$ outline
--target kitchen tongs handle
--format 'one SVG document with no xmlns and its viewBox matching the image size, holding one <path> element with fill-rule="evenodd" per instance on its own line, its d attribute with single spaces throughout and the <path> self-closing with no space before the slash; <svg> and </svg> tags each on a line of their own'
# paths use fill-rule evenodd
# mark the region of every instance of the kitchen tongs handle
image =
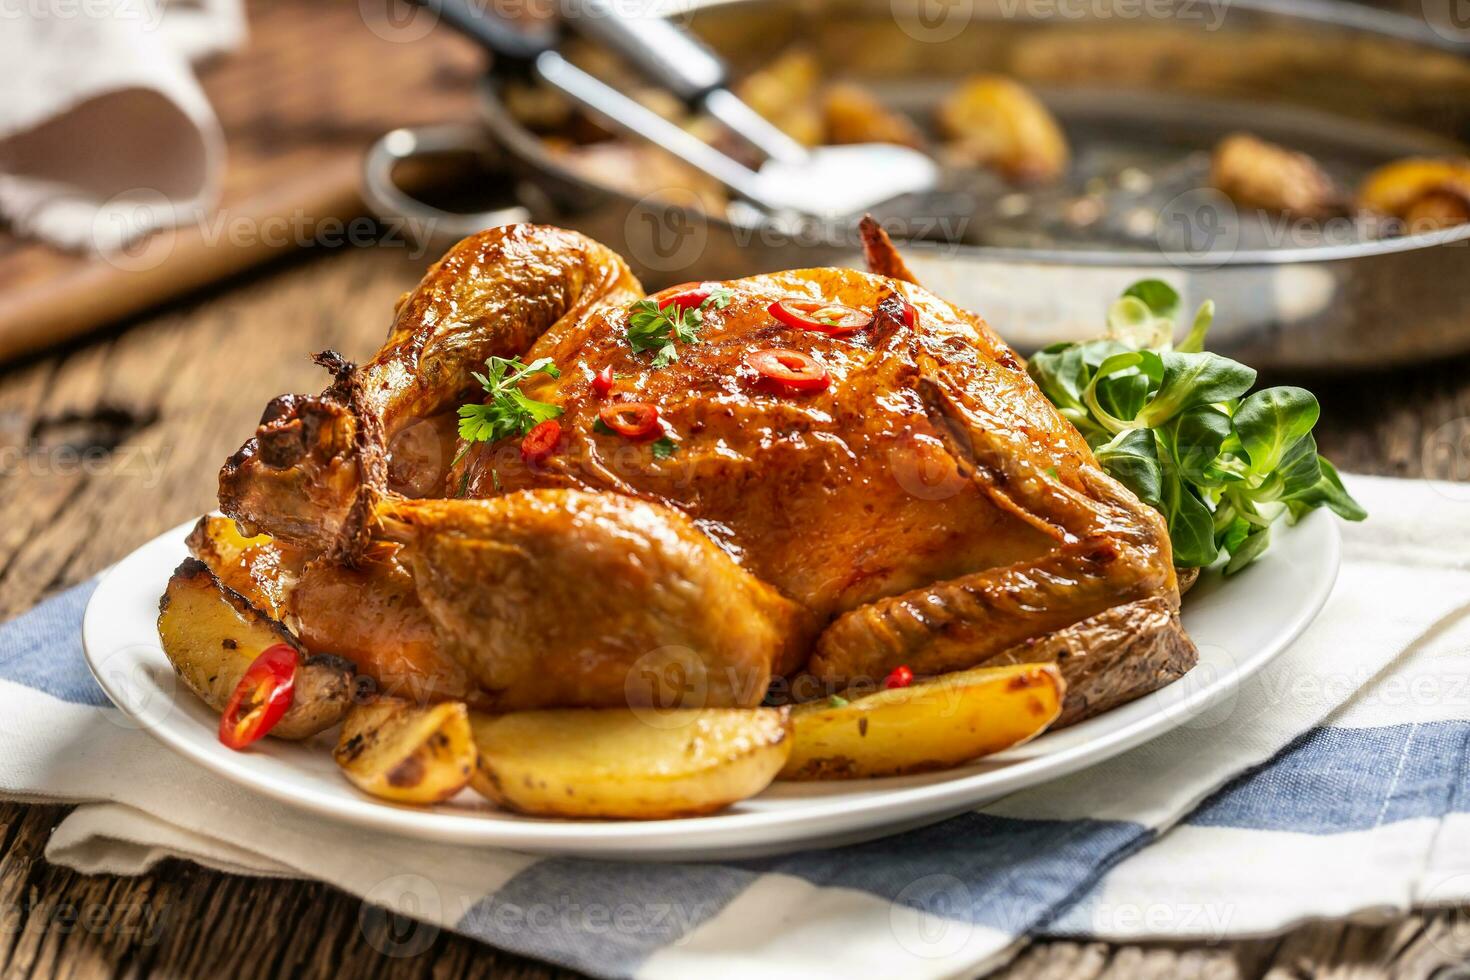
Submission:
<svg viewBox="0 0 1470 980">
<path fill-rule="evenodd" d="M 537 76 L 584 108 L 606 119 L 612 126 L 654 143 L 759 205 L 769 207 L 761 194 L 756 173 L 561 57 L 555 49 L 556 36 L 553 30 L 544 34 L 520 30 L 478 0 L 412 0 L 437 13 L 450 26 L 480 43 L 501 59 L 532 70 Z"/>
<path fill-rule="evenodd" d="M 692 35 L 663 18 L 626 16 L 619 8 L 620 0 L 563 0 L 563 21 L 577 32 L 612 49 L 653 80 L 694 107 L 709 93 L 726 85 L 726 73 L 722 61 Z"/>
<path fill-rule="evenodd" d="M 547 51 L 538 56 L 535 62 L 536 75 L 583 107 L 620 129 L 656 145 L 716 179 L 737 193 L 763 206 L 769 207 L 761 196 L 756 174 L 723 153 L 656 113 L 568 62 L 555 51 Z"/>
<path fill-rule="evenodd" d="M 437 14 L 449 26 L 477 42 L 502 60 L 528 67 L 538 55 L 555 47 L 558 39 L 557 22 L 549 20 L 513 22 L 493 11 L 494 4 L 486 4 L 470 0 L 409 0 Z"/>
<path fill-rule="evenodd" d="M 727 88 L 727 72 L 721 59 L 687 31 L 666 18 L 625 16 L 619 8 L 620 0 L 563 0 L 564 21 L 583 35 L 608 46 L 658 84 L 684 100 L 693 110 L 707 112 L 765 156 L 797 165 L 807 159 L 806 149 L 749 107 Z"/>
</svg>

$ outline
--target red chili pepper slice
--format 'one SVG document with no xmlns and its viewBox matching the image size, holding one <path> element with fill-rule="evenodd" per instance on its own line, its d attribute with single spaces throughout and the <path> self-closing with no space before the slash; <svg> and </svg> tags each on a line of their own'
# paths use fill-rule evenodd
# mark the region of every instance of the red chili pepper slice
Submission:
<svg viewBox="0 0 1470 980">
<path fill-rule="evenodd" d="M 560 439 L 562 430 L 559 422 L 553 419 L 541 422 L 532 428 L 523 439 L 520 450 L 523 461 L 529 463 L 540 462 L 554 452 Z"/>
<path fill-rule="evenodd" d="M 291 706 L 294 698 L 294 683 L 298 660 L 297 651 L 288 644 L 279 643 L 265 649 L 251 664 L 234 690 L 221 718 L 218 736 L 221 743 L 232 749 L 241 750 L 269 733 Z"/>
<path fill-rule="evenodd" d="M 591 385 L 595 393 L 600 397 L 605 397 L 611 392 L 614 382 L 613 371 L 610 364 L 597 372 L 592 379 Z"/>
<path fill-rule="evenodd" d="M 886 677 L 884 681 L 884 689 L 898 689 L 910 686 L 914 678 L 911 668 L 906 665 L 900 665 L 892 670 Z"/>
<path fill-rule="evenodd" d="M 832 336 L 845 336 L 864 328 L 871 323 L 872 317 L 862 311 L 844 305 L 797 297 L 787 297 L 772 304 L 768 309 L 771 315 L 788 326 L 819 332 Z"/>
<path fill-rule="evenodd" d="M 824 390 L 830 385 L 830 377 L 825 367 L 809 355 L 798 351 L 782 348 L 770 348 L 753 351 L 745 359 L 747 364 L 764 378 L 793 391 L 808 392 Z"/>
<path fill-rule="evenodd" d="M 641 439 L 662 431 L 659 421 L 659 411 L 656 406 L 645 402 L 620 402 L 603 406 L 599 413 L 599 417 L 604 424 L 618 434 L 629 439 Z"/>
<path fill-rule="evenodd" d="M 697 308 L 710 296 L 716 287 L 715 283 L 701 282 L 687 282 L 660 292 L 657 302 L 660 309 L 673 305 L 685 310 Z"/>
<path fill-rule="evenodd" d="M 902 319 L 905 326 L 910 329 L 916 329 L 918 324 L 918 311 L 912 304 L 905 300 L 903 303 Z"/>
</svg>

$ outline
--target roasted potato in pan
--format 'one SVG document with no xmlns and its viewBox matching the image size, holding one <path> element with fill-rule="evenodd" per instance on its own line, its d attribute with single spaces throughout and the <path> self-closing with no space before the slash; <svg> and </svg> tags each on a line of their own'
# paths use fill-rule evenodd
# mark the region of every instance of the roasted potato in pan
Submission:
<svg viewBox="0 0 1470 980">
<path fill-rule="evenodd" d="M 300 645 L 287 629 L 258 610 L 237 593 L 223 586 L 200 560 L 186 559 L 175 571 L 160 602 L 159 631 L 165 653 L 181 680 L 216 712 L 222 712 L 249 666 L 266 648 L 283 642 L 301 651 Z M 302 657 L 296 672 L 293 705 L 269 733 L 277 737 L 296 740 L 307 738 L 341 722 L 352 702 L 355 672 L 351 663 L 337 656 Z"/>
<path fill-rule="evenodd" d="M 1358 191 L 1357 203 L 1363 209 L 1404 219 L 1414 232 L 1454 226 L 1470 221 L 1470 159 L 1411 158 L 1391 163 L 1377 169 L 1364 180 Z"/>
<path fill-rule="evenodd" d="M 471 724 L 480 759 L 471 785 L 490 800 L 515 811 L 542 816 L 594 818 L 660 819 L 707 814 L 762 791 L 783 767 L 790 749 L 790 725 L 784 708 L 727 709 L 661 711 L 653 720 L 644 712 L 625 709 L 582 709 L 527 711 L 494 716 L 472 713 Z"/>
<path fill-rule="evenodd" d="M 825 780 L 897 775 L 947 768 L 1019 744 L 1044 731 L 1061 713 L 1065 683 L 1053 664 L 1023 664 L 1014 666 L 977 668 L 917 681 L 910 686 L 798 705 L 792 712 L 793 744 L 780 780 Z"/>
<path fill-rule="evenodd" d="M 467 785 L 474 770 L 476 755 L 466 706 L 459 702 L 446 702 L 422 707 L 403 700 L 385 699 L 351 708 L 346 718 L 333 756 L 349 781 L 368 794 L 394 802 L 430 805 L 453 797 Z"/>
<path fill-rule="evenodd" d="M 1305 217 L 1322 218 L 1344 213 L 1343 198 L 1333 182 L 1311 157 L 1244 133 L 1236 133 L 1222 139 L 1214 150 L 1211 163 L 1211 184 L 1240 206 Z"/>
<path fill-rule="evenodd" d="M 992 167 L 1007 179 L 1017 183 L 1047 183 L 1058 179 L 1066 170 L 1071 155 L 1065 135 L 1048 109 L 1028 88 L 1009 78 L 994 75 L 975 75 L 946 97 L 936 110 L 939 130 L 952 144 L 948 151 L 954 163 Z"/>
<path fill-rule="evenodd" d="M 922 148 L 924 140 L 917 127 L 905 116 L 889 109 L 863 87 L 848 82 L 829 85 L 822 95 L 821 104 L 826 141 L 835 144 L 886 143 Z"/>
</svg>

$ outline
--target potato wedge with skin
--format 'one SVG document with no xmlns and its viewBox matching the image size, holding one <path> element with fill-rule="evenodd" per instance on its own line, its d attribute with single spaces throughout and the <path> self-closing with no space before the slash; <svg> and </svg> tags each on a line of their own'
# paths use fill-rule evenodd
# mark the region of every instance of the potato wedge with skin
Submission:
<svg viewBox="0 0 1470 980">
<path fill-rule="evenodd" d="M 422 707 L 399 699 L 383 699 L 369 704 L 354 706 L 345 719 L 334 757 L 347 779 L 361 790 L 376 797 L 400 803 L 431 804 L 452 798 L 468 784 L 475 768 L 476 752 L 465 704 L 451 701 Z"/>
<path fill-rule="evenodd" d="M 1235 133 L 1223 138 L 1214 149 L 1211 162 L 1211 184 L 1239 206 L 1310 218 L 1325 218 L 1344 212 L 1342 196 L 1331 179 L 1311 156 L 1259 139 L 1247 133 Z"/>
<path fill-rule="evenodd" d="M 286 643 L 301 652 L 300 645 L 284 626 L 266 616 L 237 593 L 223 586 L 201 561 L 187 558 L 175 571 L 160 602 L 159 632 L 164 652 L 182 681 L 216 712 L 222 712 L 244 673 L 260 653 L 276 643 Z M 280 738 L 295 740 L 307 738 L 341 722 L 352 702 L 356 672 L 350 662 L 339 657 L 324 655 L 301 658 L 295 680 L 292 706 L 269 733 Z"/>
<path fill-rule="evenodd" d="M 996 75 L 977 75 L 967 80 L 938 105 L 936 119 L 940 131 L 950 142 L 949 155 L 968 165 L 992 167 L 1008 180 L 1020 184 L 1042 184 L 1054 181 L 1064 174 L 1071 156 L 1065 134 L 1049 110 L 1028 88 L 1009 78 Z"/>
<path fill-rule="evenodd" d="M 1402 231 L 1412 234 L 1454 227 L 1470 222 L 1470 158 L 1451 159 L 1409 158 L 1385 165 L 1372 172 L 1360 186 L 1357 197 L 1358 206 L 1369 211 L 1401 219 L 1406 226 Z"/>
<path fill-rule="evenodd" d="M 851 83 L 837 83 L 827 87 L 822 96 L 821 105 L 827 142 L 833 144 L 886 143 L 922 148 L 924 142 L 922 135 L 911 120 L 885 106 L 865 88 Z"/>
<path fill-rule="evenodd" d="M 917 681 L 908 687 L 798 705 L 791 712 L 794 736 L 790 757 L 778 778 L 785 780 L 826 780 L 898 775 L 948 768 L 1020 743 L 1044 731 L 1060 714 L 1065 686 L 1054 664 L 1022 664 L 1013 666 L 976 668 Z"/>
<path fill-rule="evenodd" d="M 627 819 L 663 819 L 711 813 L 762 791 L 782 768 L 790 748 L 790 727 L 786 710 L 773 708 L 722 708 L 677 710 L 657 713 L 620 708 L 527 711 L 496 715 L 472 714 L 470 719 L 480 760 L 471 785 L 490 800 L 517 812 L 545 816 Z"/>
<path fill-rule="evenodd" d="M 268 535 L 249 537 L 242 534 L 232 519 L 218 515 L 204 515 L 188 535 L 187 543 L 192 555 L 209 567 L 223 585 L 244 597 L 253 605 L 275 620 L 283 620 L 291 583 L 299 571 L 295 566 L 294 556 L 285 551 Z"/>
</svg>

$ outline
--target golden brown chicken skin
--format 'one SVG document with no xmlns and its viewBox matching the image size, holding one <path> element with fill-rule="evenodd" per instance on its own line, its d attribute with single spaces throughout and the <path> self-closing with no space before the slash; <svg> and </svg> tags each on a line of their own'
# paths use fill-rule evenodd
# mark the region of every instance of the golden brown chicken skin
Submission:
<svg viewBox="0 0 1470 980">
<path fill-rule="evenodd" d="M 1195 652 L 1177 623 L 1178 590 L 1163 520 L 1099 470 L 1084 441 L 1031 382 L 1019 358 L 978 318 L 918 287 L 880 229 L 865 226 L 871 272 L 805 269 L 721 283 L 729 303 L 705 306 L 697 341 L 676 344 L 677 362 L 659 367 L 629 344 L 629 316 L 642 291 L 618 256 L 576 234 L 532 225 L 490 230 L 457 245 L 401 304 L 388 346 L 360 369 L 327 356 L 335 381 L 321 396 L 273 402 L 256 436 L 221 472 L 221 503 L 228 515 L 318 555 L 317 565 L 351 574 L 376 547 L 394 546 L 419 601 L 405 605 L 402 628 L 421 638 L 426 614 L 441 655 L 479 685 L 482 700 L 507 707 L 657 703 L 758 704 L 770 676 L 801 674 L 823 690 L 879 678 L 903 663 L 922 675 L 1005 660 L 1056 659 L 1073 679 L 1068 721 L 1155 688 L 1190 667 Z M 521 390 L 560 409 L 561 438 L 548 456 L 523 455 L 518 438 L 466 446 L 454 433 L 455 409 L 484 397 L 471 375 L 488 356 L 550 359 L 561 375 L 536 374 Z M 863 310 L 870 322 L 843 337 L 783 323 L 770 313 L 771 303 L 796 296 Z M 754 353 L 775 348 L 797 351 L 819 363 L 829 379 L 821 390 L 794 391 L 760 374 Z M 629 439 L 597 423 L 607 405 L 637 401 L 658 408 L 659 431 Z M 652 691 L 627 680 L 667 650 L 699 682 Z M 291 601 L 301 619 L 324 619 L 323 603 L 299 592 Z M 379 622 L 382 645 L 394 642 L 393 622 Z M 610 392 L 593 383 L 605 369 L 615 378 Z"/>
</svg>

